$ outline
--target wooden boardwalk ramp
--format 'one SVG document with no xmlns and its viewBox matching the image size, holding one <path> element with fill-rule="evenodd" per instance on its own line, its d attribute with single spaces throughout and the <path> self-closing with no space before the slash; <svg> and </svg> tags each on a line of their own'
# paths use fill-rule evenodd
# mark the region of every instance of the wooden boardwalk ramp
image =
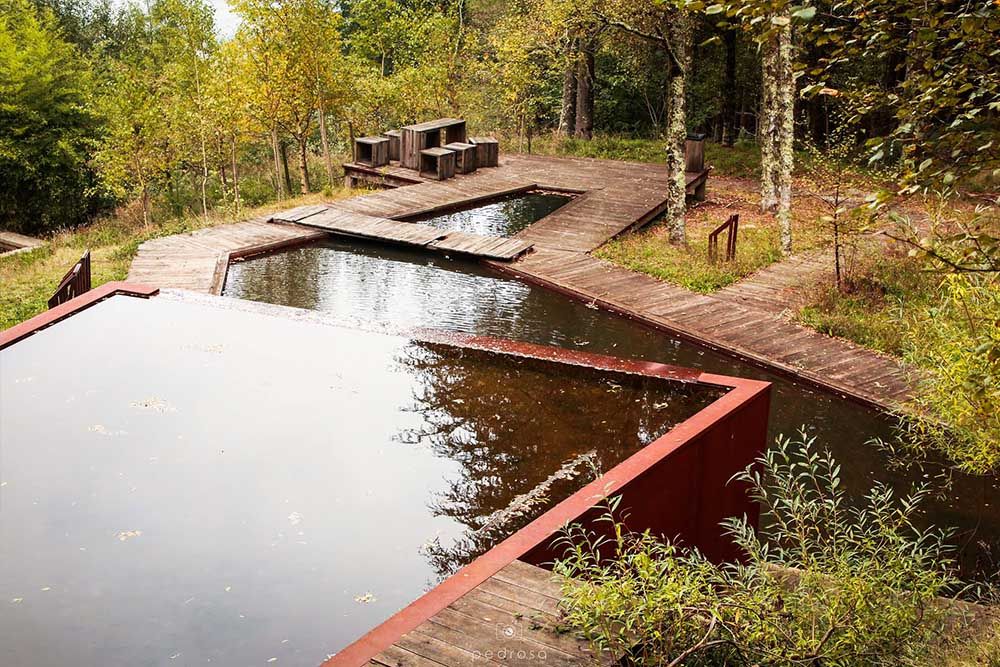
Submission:
<svg viewBox="0 0 1000 667">
<path fill-rule="evenodd" d="M 326 231 L 335 234 L 424 248 L 441 252 L 456 253 L 500 261 L 512 261 L 531 249 L 532 243 L 518 239 L 480 235 L 457 231 L 452 231 L 420 223 L 406 222 L 371 215 L 331 205 L 301 207 L 273 215 L 272 220 L 279 222 L 292 223 Z"/>
<path fill-rule="evenodd" d="M 399 639 L 390 647 L 373 658 L 369 665 L 381 667 L 462 667 L 473 664 L 518 666 L 541 665 L 582 667 L 597 664 L 611 665 L 616 663 L 609 655 L 597 661 L 586 642 L 576 638 L 562 627 L 558 603 L 561 596 L 560 586 L 549 571 L 515 560 L 474 589 Z"/>
</svg>

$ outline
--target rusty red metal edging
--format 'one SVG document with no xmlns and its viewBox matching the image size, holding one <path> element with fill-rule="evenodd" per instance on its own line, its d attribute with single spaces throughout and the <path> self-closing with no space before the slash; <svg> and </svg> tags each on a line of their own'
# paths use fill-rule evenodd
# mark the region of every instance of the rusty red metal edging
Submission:
<svg viewBox="0 0 1000 667">
<path fill-rule="evenodd" d="M 604 369 L 672 379 L 680 379 L 729 388 L 727 393 L 628 458 L 600 477 L 555 506 L 323 663 L 320 667 L 363 667 L 374 657 L 391 646 L 401 637 L 437 614 L 487 580 L 509 564 L 548 542 L 567 524 L 577 520 L 599 503 L 639 477 L 653 466 L 705 433 L 722 419 L 740 412 L 762 394 L 769 394 L 771 383 L 699 372 L 658 363 L 628 360 L 505 340 L 503 346 L 491 347 L 489 338 L 470 336 L 448 337 L 458 344 L 537 358 L 536 353 L 545 351 L 544 359 L 591 365 Z M 683 379 L 677 376 L 679 370 L 688 371 Z"/>
<path fill-rule="evenodd" d="M 93 305 L 108 298 L 119 294 L 144 298 L 152 297 L 159 293 L 159 289 L 146 285 L 121 281 L 110 282 L 54 307 L 49 310 L 0 332 L 0 350 L 5 348 Z"/>
</svg>

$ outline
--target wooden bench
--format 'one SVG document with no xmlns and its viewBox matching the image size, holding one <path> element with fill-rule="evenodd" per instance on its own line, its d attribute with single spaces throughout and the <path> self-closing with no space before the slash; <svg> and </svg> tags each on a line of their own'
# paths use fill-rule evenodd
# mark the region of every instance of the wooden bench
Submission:
<svg viewBox="0 0 1000 667">
<path fill-rule="evenodd" d="M 400 145 L 402 133 L 398 130 L 390 130 L 383 133 L 384 137 L 388 138 L 389 142 L 389 147 L 388 152 L 390 161 L 400 161 Z"/>
<path fill-rule="evenodd" d="M 477 167 L 477 149 L 475 145 L 470 143 L 455 142 L 444 145 L 444 148 L 455 152 L 456 156 L 456 173 L 467 174 L 476 171 Z"/>
<path fill-rule="evenodd" d="M 419 175 L 424 178 L 439 180 L 445 180 L 454 176 L 456 165 L 456 152 L 440 147 L 425 148 L 419 152 Z"/>
<path fill-rule="evenodd" d="M 490 137 L 472 137 L 468 141 L 477 147 L 477 163 L 478 167 L 497 167 L 499 160 L 499 145 L 497 139 Z"/>
<path fill-rule="evenodd" d="M 388 165 L 389 161 L 389 148 L 390 140 L 385 137 L 359 137 L 355 139 L 354 161 L 361 164 L 373 167 L 379 167 Z"/>
<path fill-rule="evenodd" d="M 400 160 L 401 166 L 411 169 L 420 169 L 420 152 L 426 149 L 439 147 L 444 144 L 457 142 L 464 143 L 468 141 L 465 121 L 461 119 L 449 118 L 444 118 L 408 126 L 402 128 L 400 151 Z M 444 136 L 442 142 L 442 132 Z"/>
</svg>

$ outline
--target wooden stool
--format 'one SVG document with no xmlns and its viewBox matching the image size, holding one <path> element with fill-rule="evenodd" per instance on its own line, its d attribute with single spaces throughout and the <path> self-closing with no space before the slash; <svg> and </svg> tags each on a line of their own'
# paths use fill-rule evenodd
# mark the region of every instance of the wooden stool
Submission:
<svg viewBox="0 0 1000 667">
<path fill-rule="evenodd" d="M 359 137 L 355 139 L 354 161 L 359 164 L 375 167 L 386 166 L 389 162 L 389 147 L 390 139 L 383 137 Z"/>
<path fill-rule="evenodd" d="M 420 161 L 419 175 L 422 177 L 437 180 L 444 180 L 453 177 L 455 173 L 456 159 L 456 154 L 454 151 L 439 147 L 434 147 L 419 151 Z"/>
<path fill-rule="evenodd" d="M 389 139 L 388 155 L 390 161 L 400 161 L 400 156 L 401 130 L 390 130 L 383 133 L 383 136 Z"/>
<path fill-rule="evenodd" d="M 499 156 L 499 145 L 497 140 L 492 137 L 472 137 L 469 141 L 476 146 L 477 152 L 477 163 L 478 167 L 497 167 Z"/>
<path fill-rule="evenodd" d="M 454 151 L 456 155 L 456 173 L 467 174 L 476 171 L 477 167 L 477 149 L 475 145 L 469 143 L 456 142 L 445 145 L 443 148 Z"/>
</svg>

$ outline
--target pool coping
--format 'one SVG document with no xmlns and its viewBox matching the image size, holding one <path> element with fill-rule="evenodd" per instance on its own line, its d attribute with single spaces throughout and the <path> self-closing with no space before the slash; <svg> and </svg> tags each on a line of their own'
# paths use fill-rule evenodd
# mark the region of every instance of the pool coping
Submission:
<svg viewBox="0 0 1000 667">
<path fill-rule="evenodd" d="M 422 330 L 412 337 L 417 340 L 608 371 L 727 388 L 727 392 L 532 521 L 324 662 L 321 667 L 342 667 L 365 664 L 400 638 L 478 586 L 514 560 L 525 560 L 532 551 L 543 550 L 561 528 L 593 511 L 596 504 L 619 491 L 651 469 L 696 441 L 713 427 L 743 411 L 749 411 L 752 423 L 759 425 L 757 442 L 747 442 L 747 460 L 760 454 L 765 447 L 771 383 L 710 373 L 656 362 L 619 358 L 580 351 L 483 336 Z M 160 293 L 157 287 L 123 282 L 111 282 L 0 333 L 1 350 L 111 297 L 120 295 L 148 299 Z M 719 530 L 718 544 L 727 542 Z M 703 509 L 699 502 L 695 514 L 700 515 Z"/>
</svg>

